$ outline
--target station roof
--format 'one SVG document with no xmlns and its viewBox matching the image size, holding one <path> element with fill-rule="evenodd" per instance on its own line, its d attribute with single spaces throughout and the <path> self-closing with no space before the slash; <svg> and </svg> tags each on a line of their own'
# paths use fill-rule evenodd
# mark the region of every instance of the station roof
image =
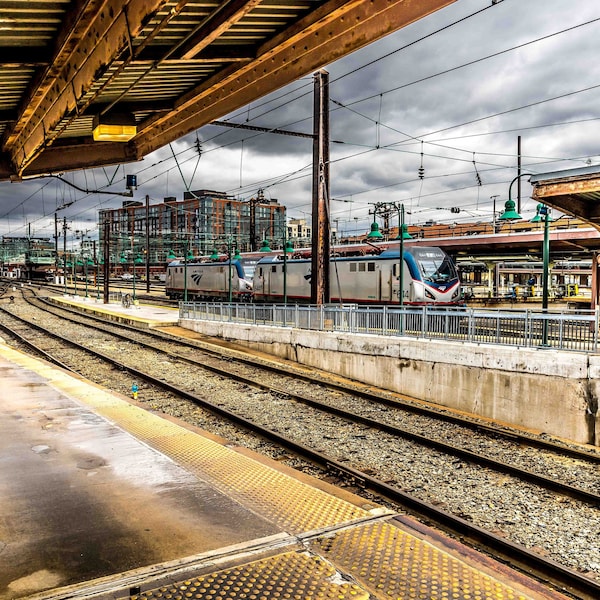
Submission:
<svg viewBox="0 0 600 600">
<path fill-rule="evenodd" d="M 0 178 L 18 180 L 24 177 L 133 161 L 375 40 L 456 1 L 452 0 L 327 0 L 0 0 Z M 93 141 L 92 130 L 97 123 L 136 127 L 129 142 Z"/>
<path fill-rule="evenodd" d="M 566 214 L 575 216 L 587 222 L 600 231 L 600 165 L 560 171 L 530 176 L 530 182 L 534 187 L 532 197 L 536 201 L 557 209 Z"/>
<path fill-rule="evenodd" d="M 502 256 L 513 257 L 526 255 L 537 256 L 542 256 L 543 227 L 536 230 L 528 231 L 517 231 L 492 234 L 485 234 L 468 236 L 428 238 L 407 241 L 407 245 L 431 245 L 440 247 L 453 256 L 465 255 L 498 257 Z M 600 249 L 600 231 L 590 227 L 573 229 L 554 229 L 549 231 L 549 239 L 551 255 L 570 256 L 591 253 Z"/>
</svg>

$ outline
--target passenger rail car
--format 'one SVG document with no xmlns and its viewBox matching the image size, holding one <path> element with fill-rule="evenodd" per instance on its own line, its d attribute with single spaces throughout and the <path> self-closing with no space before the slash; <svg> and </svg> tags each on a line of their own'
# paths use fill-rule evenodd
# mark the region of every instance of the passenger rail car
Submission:
<svg viewBox="0 0 600 600">
<path fill-rule="evenodd" d="M 187 294 L 188 299 L 228 301 L 230 297 L 235 301 L 250 301 L 252 296 L 252 282 L 245 278 L 243 268 L 239 260 L 233 260 L 230 265 L 229 261 L 220 262 L 172 261 L 167 267 L 166 271 L 165 290 L 168 298 L 181 299 Z"/>
<path fill-rule="evenodd" d="M 347 257 L 334 257 L 329 261 L 331 302 L 370 304 L 397 304 L 399 300 L 399 250 L 389 249 L 378 255 L 371 255 Z M 403 273 L 403 303 L 409 305 L 435 304 L 440 305 L 460 305 L 463 301 L 459 279 L 453 262 L 444 251 L 436 247 L 412 247 L 404 250 Z M 309 302 L 311 297 L 311 262 L 310 258 L 298 259 L 286 259 L 285 264 L 286 274 L 284 291 L 284 260 L 279 256 L 258 260 L 253 277 L 253 293 L 255 302 L 282 302 L 285 296 L 289 302 Z"/>
</svg>

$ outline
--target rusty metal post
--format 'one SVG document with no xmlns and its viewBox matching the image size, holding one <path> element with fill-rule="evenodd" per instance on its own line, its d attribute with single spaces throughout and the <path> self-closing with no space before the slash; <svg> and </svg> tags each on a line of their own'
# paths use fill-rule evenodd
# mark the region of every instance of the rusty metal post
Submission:
<svg viewBox="0 0 600 600">
<path fill-rule="evenodd" d="M 517 181 L 517 211 L 520 215 L 521 207 L 521 180 L 520 178 L 522 173 L 521 162 L 522 155 L 521 152 L 521 136 L 518 136 L 518 146 L 517 150 L 518 160 L 517 174 L 519 178 Z"/>
<path fill-rule="evenodd" d="M 109 288 L 110 266 L 110 218 L 105 213 L 103 221 L 103 261 L 103 304 L 109 304 Z"/>
<path fill-rule="evenodd" d="M 311 303 L 321 305 L 330 302 L 329 263 L 330 254 L 329 191 L 329 77 L 328 71 L 320 70 L 314 77 L 314 99 L 313 130 L 314 134 L 313 151 L 312 217 L 311 287 Z"/>
<path fill-rule="evenodd" d="M 145 200 L 145 233 L 146 237 L 145 244 L 145 265 L 146 287 L 146 293 L 150 294 L 150 239 L 149 206 L 149 195 L 146 195 Z"/>
</svg>

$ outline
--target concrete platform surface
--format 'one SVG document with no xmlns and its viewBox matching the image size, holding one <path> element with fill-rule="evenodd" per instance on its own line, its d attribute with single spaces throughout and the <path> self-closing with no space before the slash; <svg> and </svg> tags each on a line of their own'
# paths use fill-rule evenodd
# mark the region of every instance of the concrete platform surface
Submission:
<svg viewBox="0 0 600 600">
<path fill-rule="evenodd" d="M 172 325 L 177 323 L 179 319 L 179 312 L 178 308 L 156 305 L 139 303 L 140 304 L 131 304 L 127 306 L 122 303 L 116 302 L 112 302 L 105 304 L 100 300 L 90 297 L 86 298 L 82 296 L 68 295 L 56 295 L 52 297 L 52 301 L 58 304 L 63 304 L 76 307 L 80 310 L 91 313 L 101 313 L 106 315 L 110 315 L 120 320 L 129 321 L 135 321 L 146 325 L 150 327 L 167 326 Z"/>
</svg>

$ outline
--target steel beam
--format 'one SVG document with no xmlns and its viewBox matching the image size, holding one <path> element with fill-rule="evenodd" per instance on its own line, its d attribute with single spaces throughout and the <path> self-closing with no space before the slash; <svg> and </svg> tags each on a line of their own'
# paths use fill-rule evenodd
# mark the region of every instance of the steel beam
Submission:
<svg viewBox="0 0 600 600">
<path fill-rule="evenodd" d="M 99 73 L 106 69 L 129 45 L 131 39 L 141 32 L 143 25 L 167 0 L 132 0 L 124 6 L 123 0 L 106 0 L 101 2 L 90 1 L 79 7 L 78 18 L 76 23 L 66 23 L 62 43 L 50 66 L 40 79 L 35 89 L 31 91 L 27 107 L 6 139 L 4 149 L 10 148 L 10 158 L 15 172 L 20 175 L 35 159 L 41 150 L 53 141 L 53 132 L 64 116 L 76 111 L 78 103 L 94 83 Z"/>
<path fill-rule="evenodd" d="M 138 153 L 141 157 L 254 100 L 394 31 L 454 2 L 455 0 L 357 0 L 349 2 L 333 0 L 325 4 L 267 43 L 257 53 L 257 58 L 246 65 L 233 65 L 181 99 L 171 114 L 148 119 L 140 128 L 140 133 L 135 140 Z"/>
<path fill-rule="evenodd" d="M 600 229 L 600 176 L 577 179 L 568 179 L 563 181 L 543 182 L 535 183 L 532 198 L 537 201 L 557 209 L 566 214 L 572 215 L 587 221 L 595 227 Z"/>
</svg>

